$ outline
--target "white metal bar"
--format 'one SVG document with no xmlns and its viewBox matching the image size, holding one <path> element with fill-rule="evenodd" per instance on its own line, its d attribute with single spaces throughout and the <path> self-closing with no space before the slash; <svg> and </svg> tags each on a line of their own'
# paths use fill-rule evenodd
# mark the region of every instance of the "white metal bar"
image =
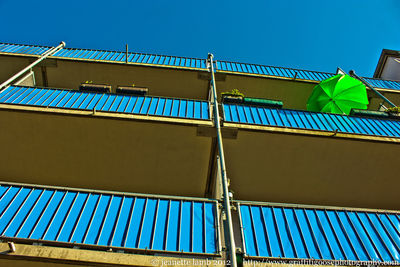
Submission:
<svg viewBox="0 0 400 267">
<path fill-rule="evenodd" d="M 40 56 L 40 58 L 39 58 L 29 65 L 20 71 L 4 82 L 0 85 L 0 90 L 12 83 L 15 80 L 38 64 L 49 56 L 53 54 L 64 47 L 65 47 L 65 42 L 61 42 L 57 47 L 54 47 Z"/>
</svg>

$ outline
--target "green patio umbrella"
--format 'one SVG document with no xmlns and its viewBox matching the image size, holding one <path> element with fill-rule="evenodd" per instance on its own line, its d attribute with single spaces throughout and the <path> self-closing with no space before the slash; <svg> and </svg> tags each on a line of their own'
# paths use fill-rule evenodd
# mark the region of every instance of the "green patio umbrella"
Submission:
<svg viewBox="0 0 400 267">
<path fill-rule="evenodd" d="M 315 87 L 307 102 L 307 110 L 312 111 L 333 113 L 340 114 L 350 114 L 351 108 L 362 109 L 367 109 L 367 105 L 369 104 L 365 85 L 360 81 L 347 75 L 339 74 L 322 81 Z"/>
</svg>

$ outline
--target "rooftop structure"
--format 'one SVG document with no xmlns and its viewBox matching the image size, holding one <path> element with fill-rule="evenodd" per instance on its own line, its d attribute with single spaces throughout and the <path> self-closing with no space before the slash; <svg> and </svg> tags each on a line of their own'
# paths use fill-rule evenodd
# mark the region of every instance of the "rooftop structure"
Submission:
<svg viewBox="0 0 400 267">
<path fill-rule="evenodd" d="M 375 78 L 386 79 L 396 81 L 400 81 L 400 51 L 393 50 L 383 49 L 376 68 L 374 75 Z"/>
</svg>

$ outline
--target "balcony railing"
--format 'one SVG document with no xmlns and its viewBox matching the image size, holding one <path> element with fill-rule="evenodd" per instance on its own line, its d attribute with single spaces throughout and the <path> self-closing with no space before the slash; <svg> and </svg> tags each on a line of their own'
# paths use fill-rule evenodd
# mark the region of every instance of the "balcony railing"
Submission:
<svg viewBox="0 0 400 267">
<path fill-rule="evenodd" d="M 332 114 L 295 110 L 278 109 L 232 104 L 223 104 L 224 116 L 224 121 L 230 123 L 250 124 L 257 125 L 288 128 L 335 132 L 376 136 L 400 138 L 400 121 L 388 119 L 379 119 Z"/>
<path fill-rule="evenodd" d="M 217 204 L 214 200 L 147 195 L 141 195 L 77 189 L 15 184 L 2 182 L 0 186 L 0 233 L 1 239 L 13 240 L 23 242 L 37 242 L 51 245 L 88 248 L 100 250 L 117 250 L 147 253 L 173 253 L 218 256 L 220 252 L 217 211 Z"/>
<path fill-rule="evenodd" d="M 58 52 L 53 55 L 53 57 L 59 57 L 80 59 L 84 59 L 106 61 L 123 62 L 144 64 L 157 65 L 163 65 L 170 66 L 191 68 L 204 69 L 206 68 L 206 63 L 204 59 L 190 58 L 185 57 L 169 56 L 159 55 L 155 54 L 151 54 L 124 52 L 98 50 L 82 49 L 64 48 Z"/>
<path fill-rule="evenodd" d="M 370 78 L 363 78 L 372 86 L 378 88 L 392 89 L 396 89 L 400 90 L 400 82 L 396 81 L 385 80 Z"/>
<path fill-rule="evenodd" d="M 318 260 L 335 261 L 343 261 L 338 265 L 355 265 L 362 261 L 377 265 L 384 262 L 393 265 L 400 265 L 400 217 L 398 212 L 392 212 L 365 210 L 359 210 L 319 207 L 314 208 L 302 206 L 246 203 L 238 203 L 246 258 L 247 257 L 262 258 L 280 260 L 290 259 L 305 260 Z"/>
<path fill-rule="evenodd" d="M 221 244 L 217 206 L 217 201 L 210 199 L 162 196 L 34 185 L 0 182 L 0 239 L 25 243 L 38 243 L 56 246 L 145 253 L 152 254 L 156 253 L 214 257 L 221 255 Z M 394 211 L 284 204 L 234 201 L 238 208 L 238 218 L 240 225 L 235 226 L 235 230 L 242 240 L 244 257 L 248 259 L 278 260 L 282 263 L 295 260 L 324 261 L 329 264 L 358 265 L 363 262 L 375 265 L 400 265 L 400 212 Z"/>
<path fill-rule="evenodd" d="M 320 72 L 296 69 L 280 67 L 269 66 L 256 64 L 252 64 L 232 62 L 224 61 L 218 61 L 216 64 L 217 71 L 224 71 L 241 73 L 250 74 L 254 74 L 270 76 L 285 78 L 294 79 L 299 79 L 313 81 L 321 81 L 325 79 L 330 78 L 336 74 Z"/>
<path fill-rule="evenodd" d="M 206 69 L 206 60 L 204 59 L 174 56 L 169 56 L 153 54 L 125 52 L 86 49 L 64 48 L 51 56 L 56 57 L 74 59 L 94 60 L 95 61 L 122 62 L 134 63 L 146 65 L 165 66 L 200 69 Z M 26 45 L 10 44 L 0 44 L 0 52 L 6 53 L 38 55 L 47 51 L 51 47 L 43 47 Z"/>
<path fill-rule="evenodd" d="M 202 70 L 207 70 L 207 63 L 205 59 L 151 54 L 139 53 L 115 51 L 85 49 L 65 48 L 59 51 L 51 57 L 71 59 L 111 62 L 117 62 L 121 63 L 125 62 L 137 64 L 144 65 L 165 66 L 181 68 L 186 68 Z M 336 74 L 323 72 L 272 66 L 224 61 L 216 61 L 215 68 L 216 72 L 228 72 L 242 74 L 260 75 L 287 79 L 319 82 Z M 39 55 L 47 51 L 51 47 L 42 46 L 24 45 L 16 44 L 0 43 L 0 53 L 11 54 L 16 54 Z M 400 90 L 400 82 L 396 81 L 383 80 L 370 78 L 365 78 L 371 85 L 377 88 Z"/>
<path fill-rule="evenodd" d="M 0 92 L 0 103 L 4 104 L 36 106 L 40 107 L 69 109 L 98 111 L 131 114 L 168 117 L 201 120 L 210 120 L 209 103 L 204 101 L 147 96 L 139 96 L 81 92 L 83 91 L 29 87 L 11 86 Z"/>
<path fill-rule="evenodd" d="M 0 52 L 3 53 L 10 53 L 21 54 L 36 55 L 40 55 L 48 51 L 51 47 L 42 46 L 26 45 L 14 44 L 0 43 Z"/>
</svg>

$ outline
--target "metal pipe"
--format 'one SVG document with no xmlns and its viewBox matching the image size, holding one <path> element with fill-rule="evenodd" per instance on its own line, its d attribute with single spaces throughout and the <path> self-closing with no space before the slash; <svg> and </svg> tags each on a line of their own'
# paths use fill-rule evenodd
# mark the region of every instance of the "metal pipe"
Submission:
<svg viewBox="0 0 400 267">
<path fill-rule="evenodd" d="M 234 200 L 236 201 L 232 201 L 238 205 L 247 205 L 267 207 L 277 207 L 297 209 L 309 209 L 324 210 L 339 211 L 362 212 L 385 213 L 391 213 L 399 214 L 400 210 L 390 210 L 380 209 L 358 208 L 349 207 L 329 206 L 316 205 L 296 204 L 282 203 L 266 202 L 254 201 Z"/>
<path fill-rule="evenodd" d="M 213 54 L 208 54 L 209 66 L 211 74 L 211 81 L 212 97 L 211 101 L 214 108 L 214 121 L 217 133 L 217 140 L 219 153 L 219 157 L 221 177 L 223 190 L 223 201 L 225 209 L 229 236 L 230 254 L 231 266 L 237 267 L 236 254 L 236 249 L 234 237 L 232 218 L 231 211 L 231 205 L 229 195 L 228 183 L 227 176 L 222 138 L 218 105 L 217 95 L 215 81 L 213 58 Z"/>
<path fill-rule="evenodd" d="M 370 89 L 375 93 L 382 99 L 386 102 L 392 107 L 396 107 L 397 106 L 384 96 L 367 82 L 364 78 L 360 77 L 356 74 L 354 70 L 350 70 L 349 72 L 350 76 L 351 76 L 359 80 L 363 83 Z"/>
<path fill-rule="evenodd" d="M 126 52 L 125 59 L 125 63 L 128 63 L 128 44 L 126 44 Z"/>
<path fill-rule="evenodd" d="M 65 42 L 62 41 L 57 47 L 54 47 L 52 48 L 48 51 L 43 54 L 36 60 L 29 65 L 13 76 L 4 82 L 0 85 L 0 90 L 7 86 L 11 83 L 16 79 L 31 69 L 39 63 L 45 59 L 52 54 L 56 52 L 60 49 L 64 47 L 65 47 Z"/>
</svg>

